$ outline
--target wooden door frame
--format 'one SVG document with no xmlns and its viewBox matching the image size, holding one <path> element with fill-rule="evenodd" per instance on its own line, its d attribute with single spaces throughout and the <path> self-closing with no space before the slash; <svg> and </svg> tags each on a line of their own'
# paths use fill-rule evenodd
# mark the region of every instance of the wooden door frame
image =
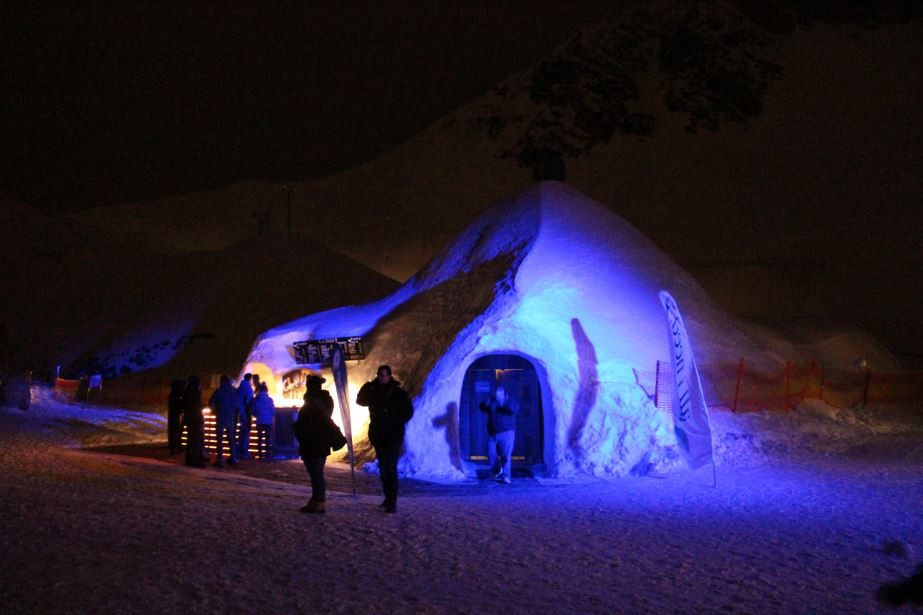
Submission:
<svg viewBox="0 0 923 615">
<path fill-rule="evenodd" d="M 540 465 L 547 469 L 553 468 L 556 453 L 555 442 L 555 420 L 556 414 L 554 410 L 553 399 L 548 382 L 547 372 L 543 363 L 534 357 L 519 351 L 499 349 L 470 356 L 466 360 L 467 365 L 462 374 L 462 378 L 459 384 L 459 400 L 456 420 L 460 425 L 462 406 L 460 402 L 464 393 L 464 384 L 466 376 L 473 365 L 479 360 L 485 357 L 497 355 L 506 355 L 515 356 L 525 360 L 531 365 L 535 372 L 539 385 L 539 406 L 541 435 L 542 459 L 535 465 Z"/>
</svg>

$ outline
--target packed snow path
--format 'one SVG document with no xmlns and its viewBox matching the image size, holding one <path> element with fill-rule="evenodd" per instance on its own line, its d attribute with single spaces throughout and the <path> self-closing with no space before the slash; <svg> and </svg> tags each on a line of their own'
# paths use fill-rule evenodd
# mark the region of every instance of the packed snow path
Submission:
<svg viewBox="0 0 923 615">
<path fill-rule="evenodd" d="M 862 460 L 720 468 L 718 489 L 697 478 L 633 478 L 572 483 L 524 481 L 504 487 L 409 489 L 395 516 L 379 513 L 377 495 L 330 493 L 326 517 L 299 514 L 307 492 L 306 486 L 251 477 L 233 470 L 195 469 L 143 458 L 67 448 L 61 444 L 115 442 L 119 424 L 152 436 L 163 424 L 158 416 L 123 412 L 117 421 L 93 426 L 74 419 L 52 421 L 15 410 L 0 410 L 0 578 L 0 603 L 10 612 L 222 612 L 584 612 L 626 612 L 867 613 L 887 610 L 874 600 L 880 584 L 908 575 L 923 554 L 923 465 L 919 461 L 882 464 Z"/>
</svg>

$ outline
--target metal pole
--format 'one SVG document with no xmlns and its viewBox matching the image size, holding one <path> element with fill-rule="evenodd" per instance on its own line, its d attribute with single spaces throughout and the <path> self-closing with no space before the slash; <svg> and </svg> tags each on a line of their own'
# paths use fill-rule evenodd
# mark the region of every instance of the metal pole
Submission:
<svg viewBox="0 0 923 615">
<path fill-rule="evenodd" d="M 659 389 L 660 371 L 660 367 L 661 363 L 658 359 L 656 362 L 655 375 L 655 381 L 654 398 L 655 408 L 659 408 Z"/>
<path fill-rule="evenodd" d="M 355 473 L 355 469 L 354 456 L 352 450 L 352 443 L 350 443 L 350 463 L 352 486 L 353 496 L 355 497 L 357 495 L 357 491 Z"/>
<path fill-rule="evenodd" d="M 732 411 L 735 412 L 737 411 L 738 402 L 739 398 L 739 393 L 744 371 L 744 359 L 742 356 L 739 363 L 735 393 Z"/>
</svg>

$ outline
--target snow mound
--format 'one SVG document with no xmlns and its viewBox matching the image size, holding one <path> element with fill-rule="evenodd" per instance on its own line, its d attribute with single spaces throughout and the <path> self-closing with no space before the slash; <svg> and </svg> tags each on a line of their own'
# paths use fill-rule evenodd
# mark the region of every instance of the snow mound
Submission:
<svg viewBox="0 0 923 615">
<path fill-rule="evenodd" d="M 453 437 L 439 421 L 448 413 L 457 421 L 464 376 L 475 359 L 494 354 L 514 354 L 531 361 L 541 385 L 544 464 L 555 475 L 589 474 L 601 476 L 623 475 L 674 461 L 675 453 L 670 417 L 655 409 L 643 390 L 636 385 L 633 369 L 648 369 L 669 356 L 665 318 L 656 293 L 667 288 L 681 304 L 697 355 L 708 361 L 724 360 L 744 353 L 769 363 L 776 359 L 768 344 L 714 304 L 696 282 L 640 232 L 606 208 L 563 183 L 544 182 L 488 209 L 461 233 L 434 260 L 391 296 L 366 306 L 344 307 L 308 316 L 268 331 L 257 339 L 242 371 L 260 373 L 278 399 L 284 374 L 301 366 L 296 363 L 292 346 L 297 341 L 339 336 L 363 336 L 368 358 L 351 369 L 350 386 L 354 392 L 383 362 L 391 365 L 414 399 L 416 414 L 408 426 L 403 469 L 411 474 L 459 478 L 465 470 L 452 463 Z M 367 446 L 361 426 L 368 418 L 361 407 L 353 412 L 354 431 L 360 451 Z M 773 340 L 774 348 L 786 344 Z"/>
<path fill-rule="evenodd" d="M 55 397 L 53 390 L 44 386 L 32 386 L 32 405 L 28 411 L 2 407 L 3 421 L 14 423 L 18 432 L 25 435 L 31 435 L 44 442 L 73 447 L 82 447 L 156 441 L 164 440 L 166 432 L 166 419 L 162 414 L 64 402 Z"/>
</svg>

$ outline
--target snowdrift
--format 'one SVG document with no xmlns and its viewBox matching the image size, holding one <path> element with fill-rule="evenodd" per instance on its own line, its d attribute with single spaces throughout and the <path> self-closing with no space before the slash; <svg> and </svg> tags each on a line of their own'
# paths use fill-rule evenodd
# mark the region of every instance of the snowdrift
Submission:
<svg viewBox="0 0 923 615">
<path fill-rule="evenodd" d="M 167 254 L 154 253 L 136 244 L 130 236 L 111 237 L 72 221 L 47 216 L 14 200 L 0 196 L 0 204 L 17 223 L 17 233 L 7 233 L 4 258 L 0 260 L 0 270 L 7 292 L 0 293 L 0 367 L 15 372 L 31 369 L 39 376 L 53 375 L 55 365 L 62 365 L 65 374 L 102 373 L 107 382 L 119 376 L 121 386 L 152 386 L 158 391 L 163 381 L 196 373 L 203 375 L 235 371 L 247 353 L 254 338 L 270 324 L 294 318 L 308 309 L 320 311 L 338 305 L 371 301 L 397 289 L 399 284 L 304 235 L 251 237 L 223 249 Z"/>
</svg>

